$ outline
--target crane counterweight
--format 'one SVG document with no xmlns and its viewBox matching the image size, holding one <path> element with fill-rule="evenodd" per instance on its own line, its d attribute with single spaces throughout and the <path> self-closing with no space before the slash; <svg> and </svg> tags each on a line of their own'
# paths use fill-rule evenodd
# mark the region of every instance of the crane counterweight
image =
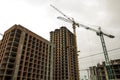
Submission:
<svg viewBox="0 0 120 80">
<path fill-rule="evenodd" d="M 115 38 L 115 36 L 111 35 L 108 36 L 111 38 Z"/>
</svg>

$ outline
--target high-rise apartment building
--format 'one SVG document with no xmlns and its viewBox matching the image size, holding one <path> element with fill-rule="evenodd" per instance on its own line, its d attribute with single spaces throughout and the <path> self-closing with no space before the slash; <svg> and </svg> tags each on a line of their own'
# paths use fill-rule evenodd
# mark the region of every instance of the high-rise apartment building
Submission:
<svg viewBox="0 0 120 80">
<path fill-rule="evenodd" d="M 78 56 L 76 52 L 76 46 L 75 35 L 71 32 L 65 27 L 61 27 L 60 29 L 56 29 L 55 31 L 51 31 L 50 34 L 50 38 L 51 44 L 52 42 L 55 46 L 53 57 L 53 80 L 79 80 L 79 76 L 78 61 Z"/>
<path fill-rule="evenodd" d="M 0 46 L 0 80 L 54 80 L 52 79 L 53 72 L 52 65 L 53 67 L 52 61 L 53 63 L 53 48 L 51 43 L 50 45 L 50 42 L 34 33 L 31 31 L 25 28 L 20 25 L 15 25 L 13 26 L 5 32 L 2 40 Z"/>
</svg>

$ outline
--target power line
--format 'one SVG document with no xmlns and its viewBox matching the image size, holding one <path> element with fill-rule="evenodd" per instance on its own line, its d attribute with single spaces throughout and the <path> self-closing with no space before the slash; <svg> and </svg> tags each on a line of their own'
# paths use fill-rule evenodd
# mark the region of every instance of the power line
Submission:
<svg viewBox="0 0 120 80">
<path fill-rule="evenodd" d="M 81 59 L 90 57 L 95 56 L 100 54 L 104 54 L 103 53 L 102 51 L 101 53 L 99 53 L 87 56 L 79 58 L 77 59 Z M 119 50 L 120 48 L 116 48 L 114 49 L 108 50 L 108 52 L 115 51 L 115 50 Z"/>
</svg>

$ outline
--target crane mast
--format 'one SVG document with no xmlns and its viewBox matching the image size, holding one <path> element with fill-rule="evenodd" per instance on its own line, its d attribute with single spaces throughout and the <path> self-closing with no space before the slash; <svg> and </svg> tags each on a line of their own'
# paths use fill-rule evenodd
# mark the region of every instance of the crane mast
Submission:
<svg viewBox="0 0 120 80">
<path fill-rule="evenodd" d="M 76 41 L 76 26 L 80 27 L 79 26 L 84 28 L 88 30 L 90 30 L 96 32 L 97 35 L 100 36 L 101 44 L 102 44 L 103 52 L 104 52 L 105 64 L 106 65 L 106 70 L 107 70 L 108 78 L 109 80 L 114 80 L 115 77 L 114 77 L 112 69 L 110 65 L 111 65 L 109 60 L 109 57 L 107 52 L 107 49 L 105 44 L 104 36 L 110 37 L 109 38 L 114 38 L 114 36 L 110 34 L 107 34 L 101 31 L 101 28 L 99 27 L 99 29 L 98 30 L 96 30 L 87 26 L 86 25 L 80 24 L 74 21 L 73 18 L 72 19 L 67 16 L 62 12 L 54 6 L 52 5 L 49 6 L 53 7 L 54 9 L 57 10 L 58 12 L 61 13 L 64 17 L 57 17 L 57 18 L 70 23 L 72 23 L 72 26 L 73 26 L 73 31 L 75 36 L 75 41 Z M 76 51 L 77 51 L 77 47 L 76 47 Z M 66 17 L 64 18 L 64 17 Z"/>
<path fill-rule="evenodd" d="M 108 75 L 108 79 L 110 80 L 110 79 L 114 80 L 114 77 L 113 72 L 110 65 L 112 65 L 110 63 L 108 54 L 107 49 L 105 43 L 104 37 L 100 27 L 99 26 L 99 30 L 100 32 L 96 34 L 101 37 L 100 38 L 101 41 L 104 54 L 106 67 Z"/>
</svg>

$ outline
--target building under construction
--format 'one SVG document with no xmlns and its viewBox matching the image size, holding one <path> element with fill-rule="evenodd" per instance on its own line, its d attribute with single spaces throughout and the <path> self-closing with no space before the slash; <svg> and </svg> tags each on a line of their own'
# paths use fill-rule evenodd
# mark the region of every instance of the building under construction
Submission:
<svg viewBox="0 0 120 80">
<path fill-rule="evenodd" d="M 75 35 L 71 32 L 65 27 L 61 27 L 60 29 L 56 29 L 55 31 L 51 31 L 50 34 L 50 38 L 51 44 L 52 42 L 55 46 L 53 60 L 54 61 L 53 64 L 54 65 L 53 68 L 54 68 L 53 71 L 53 80 L 79 80 L 79 76 L 78 61 L 78 56 L 76 52 L 76 46 Z"/>
<path fill-rule="evenodd" d="M 110 80 L 108 78 L 108 74 L 106 69 L 105 62 L 101 63 L 103 64 L 97 64 L 97 66 L 90 67 L 90 77 L 91 79 L 89 80 Z M 120 80 L 120 59 L 115 59 L 117 60 L 111 60 L 110 63 L 111 63 L 110 66 L 113 72 L 113 74 L 115 78 L 114 80 Z"/>
<path fill-rule="evenodd" d="M 2 41 L 1 39 L 0 50 L 0 80 L 54 80 L 52 79 L 53 69 L 53 63 L 52 65 L 53 59 L 53 48 L 51 43 L 50 45 L 50 42 L 34 33 L 31 31 L 25 28 L 20 25 L 15 25 L 10 28 L 10 29 L 5 32 Z"/>
</svg>

